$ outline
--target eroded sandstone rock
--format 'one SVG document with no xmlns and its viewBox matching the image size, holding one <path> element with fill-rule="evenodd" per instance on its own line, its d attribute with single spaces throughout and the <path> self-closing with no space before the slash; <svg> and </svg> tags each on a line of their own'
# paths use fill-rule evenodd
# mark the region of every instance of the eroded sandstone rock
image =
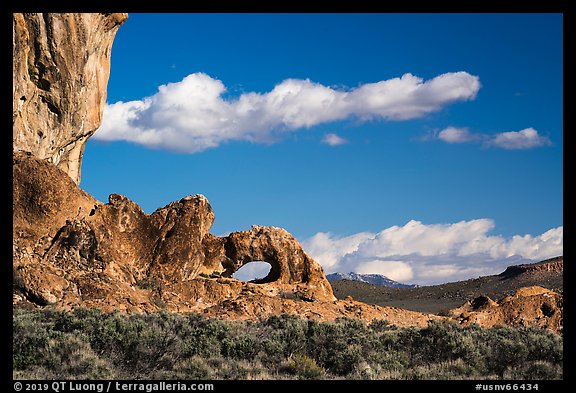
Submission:
<svg viewBox="0 0 576 393">
<path fill-rule="evenodd" d="M 106 100 L 106 91 L 110 68 L 111 48 L 117 29 L 127 18 L 127 14 L 119 13 L 104 14 L 96 13 L 13 13 L 13 151 L 29 151 L 39 158 L 47 158 L 70 176 L 76 183 L 80 183 L 81 161 L 86 141 L 100 125 Z"/>
<path fill-rule="evenodd" d="M 129 311 L 152 311 L 157 310 L 223 312 L 232 315 L 229 306 L 243 304 L 247 311 L 246 318 L 302 309 L 302 303 L 324 302 L 324 311 L 318 310 L 317 315 L 348 315 L 354 307 L 335 305 L 332 290 L 321 268 L 289 233 L 280 228 L 260 226 L 219 238 L 209 232 L 215 216 L 207 199 L 201 195 L 188 196 L 147 215 L 138 205 L 122 195 L 111 194 L 108 203 L 101 203 L 79 188 L 81 161 L 85 143 L 100 124 L 105 103 L 112 42 L 118 28 L 127 18 L 126 14 L 16 14 L 13 18 L 13 263 L 15 301 L 25 300 L 41 306 L 50 304 L 65 308 L 82 306 Z M 249 283 L 237 281 L 231 276 L 244 265 L 253 261 L 267 261 L 271 266 L 270 274 L 258 282 Z"/>
<path fill-rule="evenodd" d="M 221 302 L 250 292 L 273 297 L 287 297 L 304 301 L 334 301 L 334 295 L 320 265 L 306 254 L 296 239 L 282 228 L 255 226 L 250 230 L 232 233 L 225 237 L 216 237 L 209 232 L 214 220 L 214 213 L 207 199 L 201 195 L 188 196 L 157 210 L 149 216 L 137 204 L 122 195 L 112 193 L 107 204 L 99 202 L 83 191 L 62 171 L 49 162 L 25 153 L 15 153 L 13 161 L 14 273 L 18 289 L 32 302 L 65 306 L 81 305 L 146 311 L 159 308 L 192 311 L 214 306 Z M 257 260 L 267 261 L 272 267 L 270 275 L 258 283 L 242 283 L 231 276 L 245 264 Z"/>
<path fill-rule="evenodd" d="M 41 239 L 53 238 L 60 229 L 65 225 L 67 221 L 76 218 L 87 216 L 101 203 L 84 191 L 77 187 L 70 177 L 47 160 L 38 158 L 29 153 L 20 152 L 13 155 L 13 227 L 14 239 L 24 248 L 29 247 L 31 254 L 34 247 L 44 247 L 48 245 Z M 42 253 L 46 250 L 39 250 L 35 253 Z M 19 259 L 21 254 L 16 254 L 15 258 Z"/>
</svg>

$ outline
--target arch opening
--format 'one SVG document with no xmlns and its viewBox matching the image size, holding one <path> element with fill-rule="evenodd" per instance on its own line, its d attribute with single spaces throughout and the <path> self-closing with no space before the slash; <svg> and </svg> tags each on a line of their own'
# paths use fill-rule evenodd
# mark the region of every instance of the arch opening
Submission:
<svg viewBox="0 0 576 393">
<path fill-rule="evenodd" d="M 244 264 L 237 270 L 231 276 L 236 279 L 241 281 L 253 283 L 260 284 L 266 283 L 274 281 L 278 279 L 277 275 L 273 266 L 269 262 L 263 261 L 251 261 Z"/>
</svg>

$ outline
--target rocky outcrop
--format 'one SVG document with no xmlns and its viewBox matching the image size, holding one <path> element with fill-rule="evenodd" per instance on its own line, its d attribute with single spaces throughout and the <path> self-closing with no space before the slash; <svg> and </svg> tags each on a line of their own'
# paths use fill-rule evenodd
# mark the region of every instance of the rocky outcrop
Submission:
<svg viewBox="0 0 576 393">
<path fill-rule="evenodd" d="M 15 153 L 13 161 L 14 272 L 17 287 L 28 300 L 41 304 L 74 305 L 107 305 L 112 308 L 125 308 L 124 302 L 136 310 L 155 309 L 157 304 L 165 304 L 167 308 L 181 309 L 185 303 L 193 310 L 198 302 L 212 306 L 245 290 L 232 276 L 242 266 L 253 261 L 267 261 L 272 267 L 267 278 L 249 284 L 259 286 L 258 292 L 273 296 L 285 296 L 311 301 L 318 300 L 331 301 L 335 299 L 321 267 L 306 254 L 298 242 L 284 229 L 273 227 L 255 226 L 250 230 L 232 233 L 225 237 L 214 236 L 209 231 L 214 220 L 214 213 L 207 199 L 201 195 L 188 196 L 157 210 L 148 216 L 139 206 L 122 195 L 111 194 L 108 203 L 101 203 L 82 190 L 62 171 L 46 160 L 39 159 L 28 153 Z"/>
<path fill-rule="evenodd" d="M 81 162 L 85 143 L 100 125 L 106 100 L 106 91 L 110 68 L 111 48 L 117 29 L 127 18 L 127 14 L 117 13 L 108 14 L 90 13 L 31 13 L 27 14 L 13 13 L 13 151 L 29 151 L 39 158 L 47 158 L 69 175 L 76 183 L 80 182 Z"/>
<path fill-rule="evenodd" d="M 458 308 L 451 310 L 448 315 L 465 325 L 473 323 L 486 327 L 499 326 L 533 326 L 547 329 L 558 332 L 563 331 L 563 295 L 539 286 L 523 287 L 511 295 L 497 301 L 493 300 L 486 296 L 480 296 Z"/>
<path fill-rule="evenodd" d="M 522 274 L 527 274 L 545 272 L 552 272 L 563 273 L 563 256 L 559 256 L 542 261 L 538 263 L 523 264 L 519 265 L 510 266 L 500 275 L 503 277 L 507 277 L 514 276 Z"/>
<path fill-rule="evenodd" d="M 111 194 L 107 203 L 101 203 L 83 191 L 63 172 L 47 160 L 39 159 L 28 153 L 15 153 L 13 161 L 14 304 L 40 306 L 51 305 L 58 308 L 95 307 L 108 311 L 147 312 L 162 310 L 181 312 L 200 312 L 206 315 L 230 319 L 262 319 L 272 315 L 289 313 L 320 320 L 332 320 L 344 316 L 366 320 L 383 319 L 400 326 L 426 326 L 429 320 L 441 317 L 389 307 L 371 306 L 350 299 L 336 300 L 321 266 L 308 256 L 294 237 L 281 228 L 260 226 L 219 238 L 209 232 L 214 219 L 214 213 L 207 199 L 201 195 L 188 196 L 146 215 L 138 205 L 122 195 Z M 271 266 L 269 275 L 261 280 L 245 282 L 233 278 L 233 274 L 244 265 L 256 260 L 268 262 Z"/>
<path fill-rule="evenodd" d="M 58 308 L 95 307 L 109 311 L 150 312 L 161 310 L 180 312 L 198 312 L 227 319 L 261 319 L 284 312 L 321 320 L 333 320 L 342 316 L 366 320 L 382 319 L 399 326 L 426 326 L 429 320 L 443 317 L 391 307 L 364 304 L 350 299 L 336 300 L 322 269 L 289 233 L 280 228 L 261 226 L 219 237 L 209 232 L 214 220 L 214 213 L 207 199 L 201 195 L 188 196 L 146 215 L 136 203 L 121 195 L 111 194 L 107 203 L 99 202 L 78 187 L 69 176 L 47 160 L 39 159 L 28 153 L 15 153 L 13 161 L 13 245 L 14 303 L 40 306 L 51 305 Z M 464 324 L 476 323 L 482 325 L 536 326 L 561 332 L 563 321 L 563 296 L 541 287 L 528 287 L 498 301 L 481 296 L 450 312 L 448 317 Z M 251 282 L 243 282 L 232 278 L 235 272 L 251 261 L 267 261 L 271 266 L 270 273 L 265 278 Z"/>
<path fill-rule="evenodd" d="M 76 186 L 72 179 L 47 160 L 38 159 L 30 153 L 14 153 L 13 158 L 13 226 L 15 238 L 18 242 L 32 243 L 39 239 L 51 234 L 52 236 L 70 220 L 76 217 L 87 216 L 100 202 L 87 193 Z"/>
<path fill-rule="evenodd" d="M 107 203 L 100 202 L 79 188 L 81 161 L 85 142 L 100 125 L 106 98 L 112 42 L 119 27 L 127 18 L 126 14 L 47 14 L 13 14 L 13 236 L 15 301 L 26 301 L 39 305 L 52 304 L 59 307 L 90 306 L 131 311 L 170 310 L 201 310 L 250 293 L 277 298 L 282 296 L 303 301 L 331 301 L 335 299 L 321 267 L 305 253 L 299 243 L 282 228 L 258 226 L 220 238 L 209 233 L 215 217 L 210 204 L 202 195 L 187 196 L 147 215 L 139 206 L 122 195 L 111 194 Z M 234 272 L 247 263 L 263 260 L 271 265 L 270 275 L 258 282 L 243 283 L 232 278 Z"/>
</svg>

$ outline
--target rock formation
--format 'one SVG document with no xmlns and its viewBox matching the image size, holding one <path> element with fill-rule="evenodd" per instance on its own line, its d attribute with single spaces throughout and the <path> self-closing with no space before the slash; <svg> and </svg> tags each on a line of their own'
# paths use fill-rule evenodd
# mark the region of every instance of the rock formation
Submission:
<svg viewBox="0 0 576 393">
<path fill-rule="evenodd" d="M 106 98 L 106 91 L 110 68 L 110 57 L 113 40 L 119 27 L 127 18 L 127 14 L 72 13 L 68 14 L 39 13 L 21 14 L 16 12 L 13 16 L 13 151 L 30 151 L 39 158 L 46 158 L 66 172 L 76 183 L 80 182 L 81 161 L 85 143 L 100 125 Z"/>
<path fill-rule="evenodd" d="M 563 255 L 558 257 L 552 258 L 536 263 L 525 264 L 510 266 L 501 274 L 502 277 L 506 277 L 518 275 L 527 273 L 529 274 L 543 272 L 554 272 L 563 273 Z"/>
<path fill-rule="evenodd" d="M 303 298 L 329 300 L 334 300 L 331 288 L 320 266 L 304 252 L 299 243 L 287 232 L 281 228 L 254 226 L 251 230 L 233 233 L 226 237 L 217 237 L 209 233 L 215 216 L 208 201 L 203 195 L 188 196 L 157 210 L 151 215 L 144 213 L 139 206 L 122 195 L 111 194 L 107 205 L 99 202 L 76 186 L 67 175 L 46 160 L 42 160 L 26 153 L 15 153 L 13 161 L 13 216 L 15 272 L 19 275 L 19 282 L 36 284 L 23 286 L 27 294 L 43 303 L 55 303 L 66 297 L 60 285 L 52 285 L 46 281 L 47 271 L 67 281 L 66 288 L 80 296 L 85 278 L 106 274 L 107 282 L 118 281 L 134 286 L 144 283 L 160 283 L 164 286 L 185 282 L 202 275 L 229 278 L 246 263 L 262 260 L 271 264 L 271 273 L 261 281 L 261 285 L 272 284 L 276 288 L 291 288 Z M 36 279 L 23 273 L 29 265 L 35 266 Z M 90 288 L 90 300 L 94 300 L 94 288 Z"/>
<path fill-rule="evenodd" d="M 306 254 L 297 241 L 285 230 L 273 227 L 254 226 L 248 230 L 217 238 L 209 232 L 214 219 L 214 213 L 207 199 L 201 195 L 188 196 L 146 215 L 139 206 L 122 195 L 111 194 L 108 203 L 99 202 L 78 187 L 69 176 L 45 159 L 39 159 L 28 153 L 15 153 L 13 160 L 13 234 L 14 300 L 16 304 L 52 305 L 59 308 L 70 309 L 79 306 L 133 312 L 151 312 L 161 310 L 181 312 L 199 312 L 228 319 L 258 319 L 282 313 L 290 313 L 321 320 L 332 320 L 342 315 L 365 320 L 384 319 L 399 326 L 426 326 L 429 320 L 442 317 L 391 307 L 369 305 L 350 299 L 336 300 L 320 266 Z M 562 329 L 562 295 L 540 287 L 530 287 L 498 301 L 481 296 L 450 312 L 449 317 L 463 324 L 537 326 L 557 331 Z M 245 264 L 259 260 L 267 261 L 272 267 L 268 276 L 255 282 L 242 282 L 233 278 L 233 274 Z"/>
<path fill-rule="evenodd" d="M 332 320 L 342 315 L 366 320 L 383 319 L 400 326 L 426 326 L 429 320 L 443 317 L 390 307 L 372 306 L 350 299 L 336 300 L 321 266 L 308 256 L 294 237 L 282 228 L 259 226 L 218 238 L 209 232 L 214 220 L 214 213 L 207 199 L 201 195 L 187 196 L 147 215 L 138 205 L 122 195 L 111 194 L 107 203 L 100 202 L 79 188 L 81 160 L 85 142 L 99 126 L 105 102 L 111 46 L 117 29 L 127 18 L 127 14 L 13 14 L 13 304 L 39 307 L 50 305 L 58 308 L 95 307 L 110 311 L 147 312 L 162 310 L 181 312 L 202 312 L 207 315 L 235 319 L 258 319 L 281 313 L 291 313 L 322 320 Z M 233 278 L 234 272 L 251 261 L 265 261 L 271 265 L 270 273 L 264 278 L 253 282 L 242 282 Z M 462 321 L 481 321 L 475 303 L 460 310 L 457 317 Z M 542 300 L 534 303 L 545 318 L 557 318 L 558 300 L 547 309 Z M 514 299 L 501 303 L 487 302 L 494 309 L 505 310 Z M 547 293 L 538 293 L 547 300 L 558 299 Z"/>
<path fill-rule="evenodd" d="M 99 202 L 82 190 L 62 171 L 45 159 L 39 159 L 28 153 L 14 153 L 13 164 L 14 303 L 70 309 L 79 306 L 133 312 L 151 312 L 161 310 L 184 312 L 202 312 L 207 315 L 233 319 L 258 319 L 281 313 L 291 313 L 322 320 L 332 320 L 343 315 L 366 320 L 385 319 L 401 326 L 425 326 L 429 320 L 441 317 L 389 307 L 371 306 L 349 299 L 337 301 L 320 265 L 307 255 L 296 240 L 282 228 L 258 226 L 223 237 L 214 236 L 209 231 L 214 219 L 214 214 L 208 200 L 202 195 L 187 196 L 147 215 L 138 205 L 121 195 L 111 194 L 108 203 Z M 269 276 L 253 282 L 241 282 L 231 276 L 246 263 L 258 260 L 267 261 L 271 266 Z"/>
<path fill-rule="evenodd" d="M 122 195 L 111 194 L 108 203 L 102 203 L 77 187 L 80 177 L 81 160 L 85 142 L 100 124 L 105 102 L 112 42 L 118 28 L 127 18 L 127 14 L 13 14 L 13 256 L 15 301 L 26 300 L 39 305 L 53 304 L 60 307 L 89 306 L 147 312 L 161 308 L 172 310 L 198 310 L 214 306 L 227 299 L 236 298 L 246 289 L 270 297 L 287 297 L 300 301 L 335 301 L 332 290 L 320 266 L 304 252 L 299 243 L 282 228 L 255 226 L 250 230 L 233 233 L 226 237 L 217 237 L 209 233 L 214 217 L 210 203 L 201 195 L 188 196 L 148 215 L 139 206 Z M 233 273 L 248 262 L 261 260 L 271 263 L 270 274 L 258 283 L 242 283 L 232 278 Z"/>
<path fill-rule="evenodd" d="M 512 295 L 497 301 L 493 300 L 486 296 L 480 296 L 449 312 L 449 316 L 466 325 L 475 323 L 485 327 L 498 326 L 535 326 L 559 332 L 563 330 L 563 295 L 539 286 L 521 288 Z"/>
</svg>

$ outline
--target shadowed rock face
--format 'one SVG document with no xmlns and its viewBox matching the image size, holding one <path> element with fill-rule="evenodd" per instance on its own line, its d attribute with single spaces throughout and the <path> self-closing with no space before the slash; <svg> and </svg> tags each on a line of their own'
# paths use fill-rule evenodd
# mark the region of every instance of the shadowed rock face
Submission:
<svg viewBox="0 0 576 393">
<path fill-rule="evenodd" d="M 110 57 L 113 40 L 119 27 L 127 18 L 127 14 L 71 13 L 67 14 L 51 13 L 13 13 L 13 151 L 30 151 L 39 158 L 47 158 L 70 176 L 76 183 L 80 182 L 81 161 L 85 143 L 100 125 L 106 99 L 106 91 L 110 68 Z"/>
<path fill-rule="evenodd" d="M 526 264 L 510 266 L 500 275 L 503 277 L 507 277 L 514 276 L 527 273 L 550 272 L 556 272 L 563 273 L 563 256 L 558 256 L 560 257 L 551 258 L 544 261 L 538 263 Z"/>
</svg>

